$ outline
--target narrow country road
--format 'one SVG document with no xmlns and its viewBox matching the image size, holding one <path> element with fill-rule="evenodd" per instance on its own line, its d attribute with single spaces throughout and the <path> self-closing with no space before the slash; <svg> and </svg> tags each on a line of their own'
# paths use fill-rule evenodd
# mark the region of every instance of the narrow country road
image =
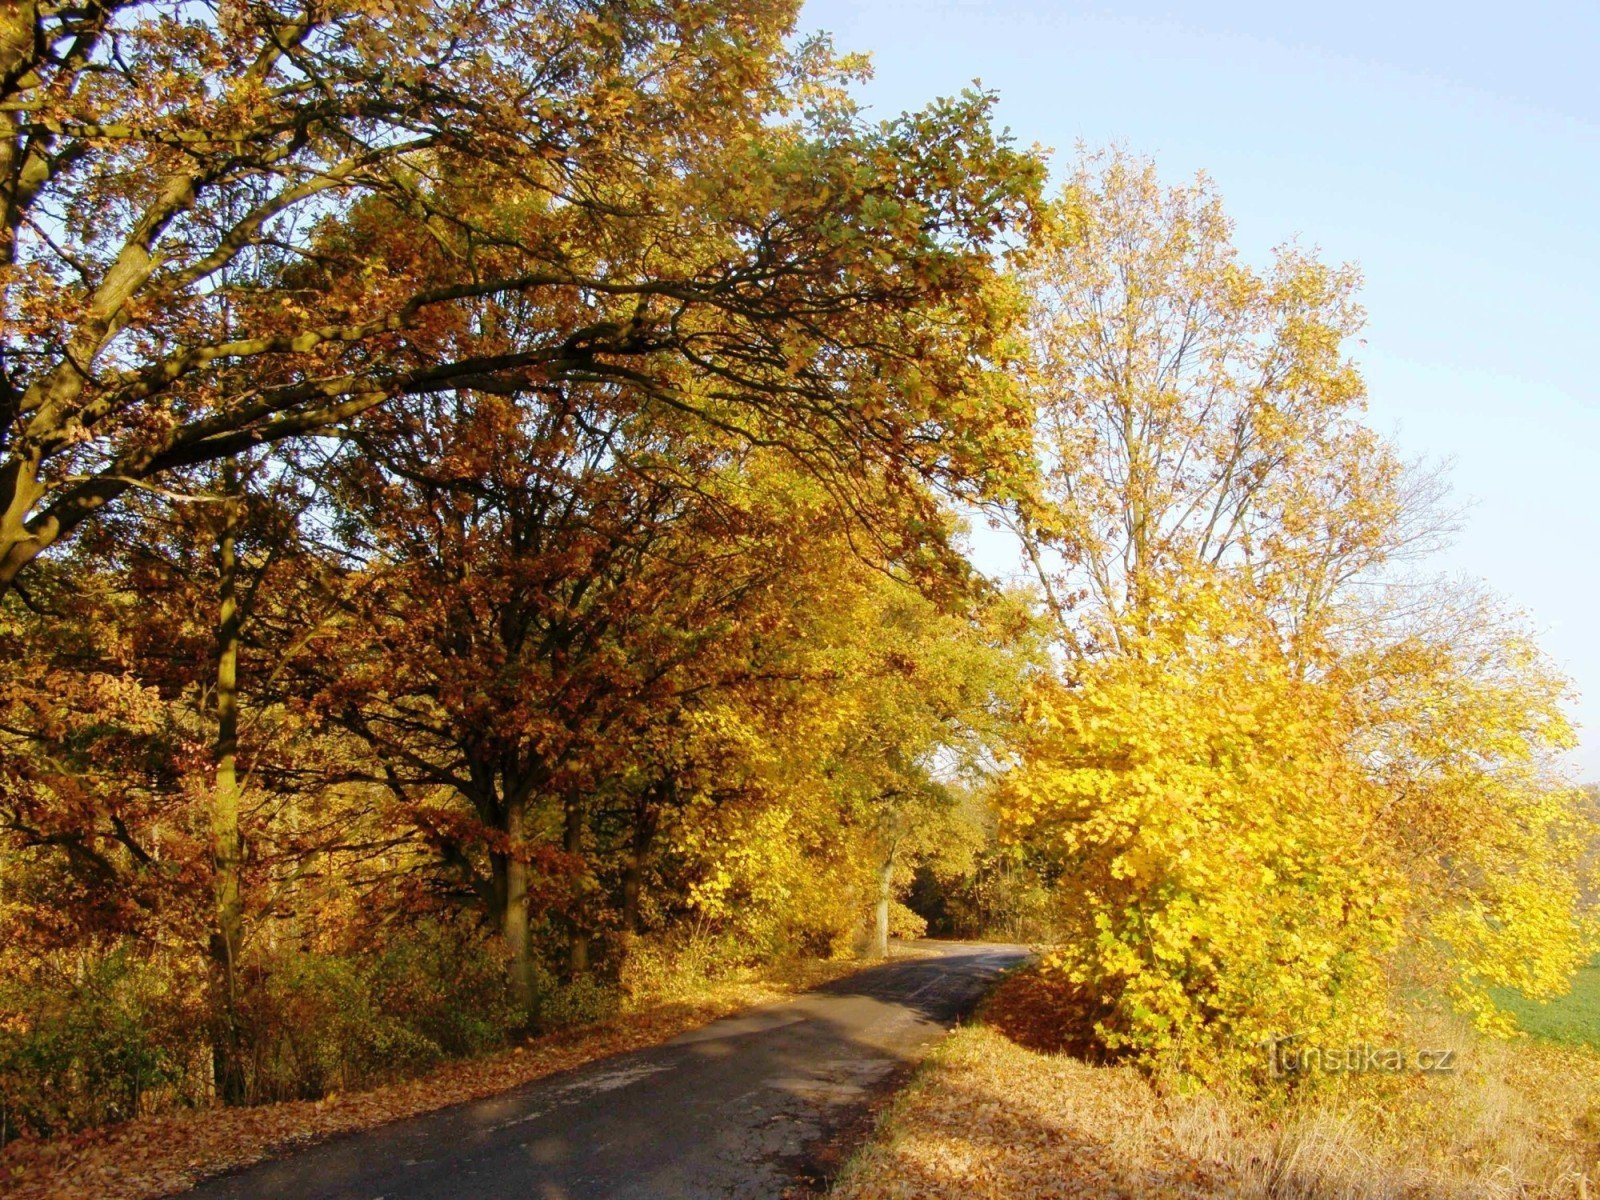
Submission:
<svg viewBox="0 0 1600 1200">
<path fill-rule="evenodd" d="M 816 1171 L 815 1150 L 861 1116 L 875 1087 L 886 1086 L 898 1069 L 915 1061 L 978 999 L 995 976 L 1027 955 L 1019 946 L 928 942 L 938 956 L 889 961 L 806 994 L 689 1032 L 661 1046 L 605 1059 L 495 1097 L 348 1136 L 206 1183 L 186 1194 L 192 1200 L 558 1200 L 693 1200 L 716 1197 L 775 1198 Z"/>
</svg>

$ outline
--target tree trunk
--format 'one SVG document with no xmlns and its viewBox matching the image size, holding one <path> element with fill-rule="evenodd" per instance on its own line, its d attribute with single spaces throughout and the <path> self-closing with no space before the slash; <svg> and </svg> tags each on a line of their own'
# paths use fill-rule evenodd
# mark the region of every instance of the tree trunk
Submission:
<svg viewBox="0 0 1600 1200">
<path fill-rule="evenodd" d="M 589 968 L 589 935 L 583 919 L 582 879 L 575 886 L 571 905 L 568 956 L 568 971 L 571 978 L 576 979 L 586 974 Z M 568 855 L 581 856 L 583 848 L 584 813 L 581 801 L 570 795 L 565 801 L 563 846 Z"/>
<path fill-rule="evenodd" d="M 638 934 L 640 930 L 640 901 L 642 886 L 642 865 L 640 857 L 636 854 L 630 857 L 624 868 L 621 889 L 621 904 L 623 927 L 629 934 Z"/>
<path fill-rule="evenodd" d="M 241 795 L 236 763 L 238 728 L 237 682 L 240 624 L 238 604 L 236 532 L 240 514 L 234 470 L 230 464 L 224 475 L 228 492 L 224 521 L 217 543 L 219 575 L 216 694 L 217 732 L 214 748 L 215 781 L 212 809 L 214 924 L 210 946 L 214 965 L 214 1009 L 218 1023 L 213 1042 L 213 1070 L 216 1092 L 226 1105 L 244 1102 L 238 1009 L 238 976 L 243 927 L 240 875 L 241 843 L 239 823 Z"/>
<path fill-rule="evenodd" d="M 523 1014 L 531 1014 L 534 998 L 533 975 L 528 898 L 529 866 L 522 851 L 524 815 L 524 804 L 520 801 L 508 801 L 506 807 L 506 828 L 512 848 L 504 861 L 500 919 L 501 930 L 508 954 L 510 979 L 514 1000 Z"/>
<path fill-rule="evenodd" d="M 640 932 L 640 904 L 644 869 L 654 837 L 657 820 L 657 809 L 651 798 L 651 789 L 642 790 L 635 804 L 630 849 L 624 864 L 621 889 L 621 904 L 624 930 L 635 935 Z M 663 796 L 670 795 L 673 784 L 669 780 L 660 785 Z"/>
<path fill-rule="evenodd" d="M 9 588 L 24 565 L 38 552 L 26 521 L 35 503 L 42 497 L 44 489 L 39 486 L 37 452 L 12 445 L 9 460 L 0 469 L 0 594 Z M 19 127 L 24 114 L 17 112 L 0 113 L 0 266 L 10 267 L 17 258 L 17 229 L 25 206 L 20 175 L 27 156 Z M 34 60 L 38 34 L 38 6 L 36 0 L 15 0 L 0 5 L 0 77 L 13 82 L 27 75 Z M 8 425 L 16 419 L 19 398 L 8 380 L 0 380 L 1 419 Z M 11 312 L 10 278 L 0 281 L 0 298 Z"/>
<path fill-rule="evenodd" d="M 881 864 L 879 874 L 879 893 L 876 909 L 874 952 L 877 957 L 887 958 L 889 954 L 889 924 L 894 863 L 893 856 L 889 855 Z"/>
<path fill-rule="evenodd" d="M 23 208 L 19 194 L 19 161 L 25 153 L 19 126 L 25 114 L 8 110 L 0 118 L 0 265 L 11 266 L 16 260 L 16 230 Z M 10 0 L 0 6 L 0 77 L 8 81 L 18 81 L 30 73 L 38 43 L 38 0 Z M 0 294 L 8 296 L 9 288 L 5 283 Z M 13 90 L 5 99 L 13 100 L 18 98 Z"/>
</svg>

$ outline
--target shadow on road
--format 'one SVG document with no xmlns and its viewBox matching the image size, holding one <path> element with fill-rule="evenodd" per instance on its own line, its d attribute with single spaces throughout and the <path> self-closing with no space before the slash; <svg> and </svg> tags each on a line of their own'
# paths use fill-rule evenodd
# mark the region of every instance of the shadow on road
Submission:
<svg viewBox="0 0 1600 1200">
<path fill-rule="evenodd" d="M 792 999 L 712 1023 L 656 1047 L 610 1058 L 496 1096 L 342 1138 L 202 1185 L 187 1195 L 193 1200 L 259 1200 L 290 1196 L 307 1200 L 444 1200 L 470 1194 L 475 1200 L 633 1200 L 706 1197 L 773 1198 L 829 1175 L 869 1118 L 874 1101 L 893 1088 L 940 1035 L 973 1006 L 997 975 L 1027 956 L 1021 947 L 943 942 L 936 957 L 897 960 L 873 966 Z"/>
</svg>

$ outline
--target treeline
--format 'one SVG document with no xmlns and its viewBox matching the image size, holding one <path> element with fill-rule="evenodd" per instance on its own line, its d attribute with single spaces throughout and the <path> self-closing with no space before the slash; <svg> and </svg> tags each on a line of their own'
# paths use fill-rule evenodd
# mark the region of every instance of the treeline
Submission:
<svg viewBox="0 0 1600 1200">
<path fill-rule="evenodd" d="M 1237 263 L 1216 201 L 1119 157 L 1085 164 L 1058 200 L 1043 199 L 1044 164 L 990 127 L 990 96 L 972 93 L 884 123 L 866 120 L 848 97 L 862 64 L 795 36 L 791 2 L 433 3 L 16 6 L 0 18 L 4 449 L 0 449 L 0 1116 L 5 1136 L 54 1132 L 174 1105 L 260 1102 L 358 1086 L 787 953 L 837 954 L 921 927 L 906 898 L 947 930 L 1065 941 L 1054 961 L 1087 1044 L 1197 1065 L 1266 1031 L 1357 1028 L 1380 1012 L 1401 960 L 1477 1003 L 1491 984 L 1550 991 L 1588 950 L 1577 868 L 1586 834 L 1549 758 L 1567 740 L 1558 681 L 1487 600 L 1393 585 L 1392 568 L 1441 532 L 1434 485 L 1361 425 L 1353 276 L 1291 250 L 1264 276 Z M 1034 578 L 1008 593 L 971 571 L 958 518 L 1008 526 Z"/>
<path fill-rule="evenodd" d="M 821 42 L 792 42 L 793 3 L 441 3 L 15 6 L 0 41 L 6 120 L 0 573 L 4 602 L 0 1079 L 5 1135 L 54 1132 L 172 1104 L 247 1103 L 346 1089 L 610 1008 L 621 993 L 689 986 L 675 974 L 849 948 L 910 918 L 889 899 L 915 863 L 972 853 L 981 827 L 961 774 L 994 741 L 996 698 L 1015 685 L 1025 607 L 976 584 L 953 548 L 945 499 L 997 492 L 1026 457 L 1026 422 L 1001 379 L 1010 309 L 999 252 L 1035 225 L 1041 165 L 989 129 L 987 96 L 972 94 L 884 124 L 862 120 L 843 90 L 860 68 Z"/>
</svg>

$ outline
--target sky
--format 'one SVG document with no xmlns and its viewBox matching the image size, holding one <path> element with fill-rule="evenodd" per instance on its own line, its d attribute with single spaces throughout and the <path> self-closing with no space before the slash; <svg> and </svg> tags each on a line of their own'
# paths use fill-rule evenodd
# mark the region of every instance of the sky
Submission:
<svg viewBox="0 0 1600 1200">
<path fill-rule="evenodd" d="M 859 92 L 872 115 L 891 116 L 979 81 L 999 94 L 998 119 L 1022 145 L 1042 144 L 1064 168 L 1080 142 L 1092 148 L 1115 143 L 1151 159 L 1172 183 L 1206 170 L 1237 223 L 1236 243 L 1256 263 L 1289 239 L 1363 268 L 1368 326 L 1363 343 L 1352 348 L 1370 386 L 1368 420 L 1412 457 L 1450 460 L 1455 502 L 1467 504 L 1463 527 L 1436 565 L 1446 573 L 1480 579 L 1528 615 L 1548 655 L 1575 682 L 1582 746 L 1572 759 L 1579 778 L 1600 781 L 1600 189 L 1600 91 L 1593 59 L 1600 40 L 1600 4 L 1539 1 L 1529 5 L 1352 1 L 1338 5 L 1231 2 L 1083 4 L 997 0 L 807 0 L 800 27 L 831 32 L 839 49 L 871 53 L 876 77 Z"/>
</svg>

